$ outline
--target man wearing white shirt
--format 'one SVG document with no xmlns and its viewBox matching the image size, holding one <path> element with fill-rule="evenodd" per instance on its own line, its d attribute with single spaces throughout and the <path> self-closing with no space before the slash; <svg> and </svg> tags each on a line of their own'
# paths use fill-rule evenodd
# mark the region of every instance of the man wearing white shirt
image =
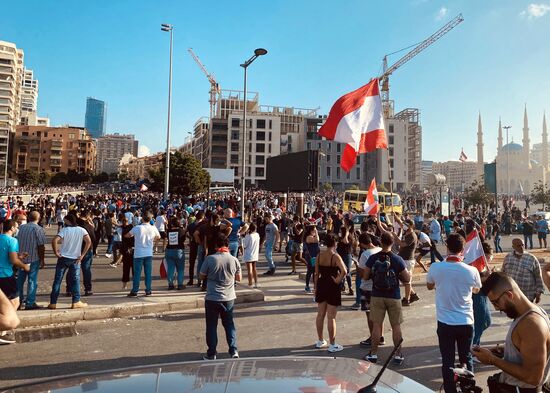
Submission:
<svg viewBox="0 0 550 393">
<path fill-rule="evenodd" d="M 126 296 L 131 297 L 137 297 L 140 287 L 141 273 L 144 269 L 145 279 L 145 292 L 146 296 L 152 295 L 152 265 L 153 249 L 155 242 L 160 239 L 160 234 L 156 227 L 150 224 L 152 218 L 152 214 L 148 212 L 144 216 L 144 221 L 139 225 L 132 228 L 128 233 L 123 236 L 128 237 L 134 237 L 135 241 L 134 246 L 133 269 L 133 286 L 131 292 Z"/>
<path fill-rule="evenodd" d="M 167 222 L 165 210 L 161 209 L 160 208 L 158 216 L 156 217 L 154 225 L 159 233 L 162 240 L 162 248 L 161 252 L 164 253 L 166 245 L 166 226 Z M 158 241 L 156 242 L 155 243 L 155 252 L 157 252 L 157 245 Z"/>
<path fill-rule="evenodd" d="M 443 258 L 437 249 L 437 245 L 441 240 L 441 227 L 439 223 L 435 217 L 432 214 L 430 217 L 430 231 L 431 249 L 430 253 L 431 263 L 433 264 L 436 258 L 441 262 Z"/>
<path fill-rule="evenodd" d="M 462 255 L 465 239 L 458 234 L 454 233 L 449 235 L 447 242 L 448 255 L 445 261 L 431 266 L 426 277 L 428 290 L 436 289 L 436 313 L 438 324 L 437 332 L 439 340 L 439 346 L 442 358 L 442 372 L 445 393 L 456 392 L 456 386 L 454 382 L 452 369 L 455 361 L 455 346 L 458 350 L 459 363 L 466 365 L 469 370 L 473 371 L 473 362 L 470 350 L 472 344 L 474 319 L 472 293 L 478 293 L 481 287 L 481 279 L 477 269 L 462 262 Z"/>
</svg>

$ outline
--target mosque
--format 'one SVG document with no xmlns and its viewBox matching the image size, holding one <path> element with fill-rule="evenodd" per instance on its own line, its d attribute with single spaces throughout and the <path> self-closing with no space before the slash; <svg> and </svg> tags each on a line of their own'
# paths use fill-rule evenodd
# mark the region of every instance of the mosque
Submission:
<svg viewBox="0 0 550 393">
<path fill-rule="evenodd" d="M 503 145 L 503 129 L 500 119 L 498 130 L 498 148 L 496 158 L 496 170 L 497 190 L 499 194 L 529 194 L 532 190 L 535 184 L 540 180 L 545 182 L 550 179 L 548 134 L 547 130 L 545 114 L 543 115 L 541 157 L 540 162 L 533 160 L 530 143 L 527 109 L 525 107 L 524 114 L 523 135 L 522 144 L 511 142 Z M 483 147 L 483 135 L 481 117 L 479 114 L 478 123 L 477 164 L 477 176 L 482 176 L 484 172 Z"/>
</svg>

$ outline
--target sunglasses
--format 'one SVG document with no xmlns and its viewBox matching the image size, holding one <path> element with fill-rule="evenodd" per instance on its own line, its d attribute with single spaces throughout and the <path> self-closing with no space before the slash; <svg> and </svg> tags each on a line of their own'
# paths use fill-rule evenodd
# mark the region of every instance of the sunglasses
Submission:
<svg viewBox="0 0 550 393">
<path fill-rule="evenodd" d="M 508 292 L 510 291 L 508 290 L 507 290 L 503 292 L 496 298 L 497 299 L 491 300 L 489 301 L 494 305 L 492 306 L 498 307 L 498 303 L 502 296 Z"/>
</svg>

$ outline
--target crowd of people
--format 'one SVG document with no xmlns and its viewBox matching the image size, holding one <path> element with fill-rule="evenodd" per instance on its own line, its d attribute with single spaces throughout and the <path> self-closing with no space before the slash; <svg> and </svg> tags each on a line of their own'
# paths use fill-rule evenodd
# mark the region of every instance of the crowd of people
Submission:
<svg viewBox="0 0 550 393">
<path fill-rule="evenodd" d="M 179 291 L 193 285 L 205 292 L 207 359 L 216 358 L 218 318 L 222 318 L 231 357 L 238 357 L 233 311 L 236 281 L 241 281 L 241 262 L 245 268 L 249 287 L 260 288 L 262 276 L 279 274 L 272 253 L 281 251 L 290 265 L 289 275 L 297 274 L 299 266 L 304 266 L 306 271 L 304 292 L 313 294 L 318 307 L 316 322 L 317 335 L 316 348 L 325 348 L 332 353 L 343 351 L 343 346 L 336 341 L 336 318 L 343 294 L 354 299 L 353 309 L 365 311 L 369 336 L 359 344 L 367 350 L 366 360 L 377 363 L 379 346 L 384 345 L 384 319 L 388 315 L 394 346 L 402 342 L 403 307 L 409 307 L 421 299 L 411 285 L 416 263 L 426 272 L 427 289 L 436 289 L 437 331 L 442 358 L 442 373 L 446 392 L 455 391 L 451 370 L 457 349 L 460 363 L 473 370 L 473 353 L 480 362 L 494 364 L 504 371 L 497 383 L 525 388 L 548 380 L 548 352 L 544 352 L 541 376 L 541 357 L 528 352 L 532 347 L 531 339 L 514 333 L 510 339 L 518 351 L 503 353 L 504 360 L 496 360 L 497 352 L 480 348 L 482 333 L 491 325 L 489 302 L 518 322 L 516 332 L 548 323 L 548 317 L 537 305 L 544 290 L 543 280 L 550 284 L 550 270 L 541 267 L 536 257 L 525 250 L 529 237 L 513 239 L 513 251 L 505 257 L 501 273 L 492 272 L 488 263 L 475 267 L 462 263 L 465 242 L 474 231 L 478 231 L 487 263 L 493 258 L 493 248 L 487 240 L 493 239 L 495 252 L 501 252 L 500 239 L 507 216 L 517 215 L 518 210 L 511 203 L 497 215 L 493 209 L 460 209 L 446 217 L 435 211 L 406 211 L 402 214 L 379 214 L 354 223 L 353 215 L 341 209 L 342 195 L 337 193 L 309 194 L 302 200 L 293 195 L 283 196 L 259 190 L 251 190 L 246 195 L 244 215 L 239 212 L 240 198 L 235 194 L 209 194 L 163 200 L 161 195 L 149 192 L 131 193 L 36 195 L 26 202 L 14 195 L 0 208 L 3 230 L 0 240 L 0 288 L 15 309 L 35 310 L 42 307 L 36 303 L 38 273 L 45 263 L 46 239 L 44 228 L 58 227 L 51 246 L 57 260 L 48 309 L 55 309 L 65 278 L 65 295 L 72 297 L 72 308 L 87 307 L 81 299 L 81 271 L 85 297 L 93 296 L 93 262 L 102 241 L 107 243 L 106 256 L 114 269 L 121 265 L 121 288 L 129 290 L 127 297 L 139 297 L 143 270 L 145 296 L 152 296 L 153 256 L 163 254 L 167 289 Z M 546 247 L 547 221 L 540 216 L 535 223 L 526 211 L 520 212 L 523 229 L 530 226 L 539 233 L 540 245 Z M 14 343 L 13 335 L 8 331 L 0 335 L 0 343 Z M 267 262 L 267 268 L 259 273 L 257 267 L 262 251 Z M 403 350 L 397 350 L 393 360 L 397 365 L 404 362 Z M 446 258 L 437 249 L 442 242 L 447 248 Z M 540 334 L 550 345 L 550 336 L 546 330 Z M 328 342 L 324 337 L 325 320 L 328 328 Z M 429 255 L 429 262 L 422 259 Z"/>
</svg>

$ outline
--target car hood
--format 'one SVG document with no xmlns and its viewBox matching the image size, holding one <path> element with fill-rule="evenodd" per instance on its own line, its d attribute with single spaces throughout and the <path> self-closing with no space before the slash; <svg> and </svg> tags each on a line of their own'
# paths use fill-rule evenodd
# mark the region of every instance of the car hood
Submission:
<svg viewBox="0 0 550 393">
<path fill-rule="evenodd" d="M 355 393 L 361 388 L 372 383 L 381 366 L 354 359 L 340 358 L 278 357 L 276 358 L 248 358 L 213 361 L 174 363 L 80 375 L 10 388 L 4 392 L 10 393 L 43 392 L 59 393 L 94 392 L 120 393 L 124 392 L 139 393 L 197 393 L 245 393 L 250 392 L 273 393 L 289 392 L 304 393 Z M 410 392 L 421 393 L 432 391 L 410 379 L 390 370 L 386 370 L 377 386 L 377 392 Z"/>
</svg>

